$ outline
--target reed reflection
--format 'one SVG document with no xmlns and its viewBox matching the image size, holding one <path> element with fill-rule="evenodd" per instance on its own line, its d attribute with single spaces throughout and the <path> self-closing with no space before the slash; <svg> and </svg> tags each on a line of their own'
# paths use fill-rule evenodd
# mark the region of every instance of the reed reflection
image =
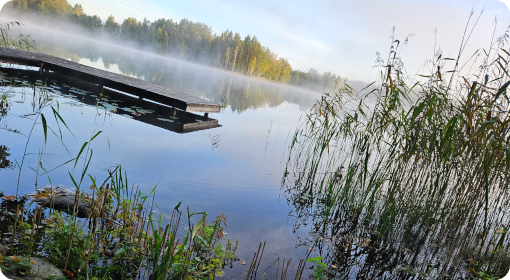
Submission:
<svg viewBox="0 0 510 280">
<path fill-rule="evenodd" d="M 507 237 L 509 217 L 510 154 L 509 145 L 509 99 L 503 94 L 510 83 L 504 67 L 501 63 L 488 64 L 480 68 L 486 76 L 479 73 L 470 77 L 459 77 L 458 87 L 446 82 L 447 73 L 434 72 L 426 82 L 417 84 L 414 90 L 408 87 L 409 82 L 401 73 L 400 58 L 396 57 L 386 62 L 384 78 L 378 91 L 366 94 L 377 100 L 375 105 L 351 95 L 326 95 L 313 106 L 296 131 L 290 145 L 290 154 L 282 183 L 282 188 L 288 201 L 296 233 L 300 229 L 309 230 L 309 234 L 299 239 L 298 245 L 308 246 L 311 254 L 322 255 L 329 268 L 329 277 L 337 279 L 466 279 L 471 277 L 502 276 L 508 274 L 510 243 Z M 501 57 L 509 58 L 508 53 L 503 50 L 486 61 L 499 61 Z M 358 106 L 345 107 L 349 102 Z M 431 69 L 443 69 L 435 64 Z"/>
</svg>

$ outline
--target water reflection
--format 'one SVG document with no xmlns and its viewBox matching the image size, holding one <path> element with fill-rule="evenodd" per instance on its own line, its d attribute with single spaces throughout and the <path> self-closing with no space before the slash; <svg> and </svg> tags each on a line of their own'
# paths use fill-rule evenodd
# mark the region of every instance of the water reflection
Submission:
<svg viewBox="0 0 510 280">
<path fill-rule="evenodd" d="M 282 188 L 290 208 L 290 215 L 294 220 L 293 230 L 298 233 L 307 232 L 297 240 L 297 245 L 307 248 L 310 254 L 323 256 L 328 268 L 329 279 L 470 279 L 480 271 L 499 276 L 505 275 L 509 268 L 508 254 L 510 243 L 506 237 L 508 230 L 509 177 L 502 170 L 508 170 L 505 161 L 500 161 L 489 167 L 483 166 L 476 161 L 483 156 L 471 154 L 466 161 L 436 158 L 434 153 L 425 152 L 408 159 L 398 146 L 386 143 L 400 143 L 399 133 L 384 131 L 381 136 L 354 122 L 349 122 L 348 114 L 343 115 L 337 103 L 325 98 L 317 103 L 317 111 L 310 113 L 295 133 L 292 141 L 286 169 L 282 182 Z M 485 179 L 487 183 L 487 192 L 482 187 Z M 328 119 L 328 114 L 338 114 Z M 491 153 L 483 151 L 482 155 Z M 427 158 L 426 153 L 433 156 Z"/>
<path fill-rule="evenodd" d="M 62 34 L 43 32 L 44 36 L 38 34 L 42 31 L 34 29 L 33 36 L 37 43 L 35 51 L 67 59 L 94 67 L 146 80 L 146 81 L 177 90 L 215 102 L 227 105 L 235 112 L 242 112 L 246 110 L 267 107 L 275 108 L 285 101 L 298 105 L 303 109 L 308 109 L 320 93 L 310 91 L 300 88 L 267 81 L 263 79 L 245 76 L 218 69 L 189 63 L 143 51 L 133 50 L 117 46 L 113 47 L 106 43 L 68 34 Z"/>
<path fill-rule="evenodd" d="M 213 115 L 223 126 L 216 129 L 187 134 L 176 134 L 136 120 L 147 115 L 136 116 L 133 112 L 121 110 L 130 107 L 112 100 L 122 100 L 107 93 L 108 101 L 100 99 L 97 106 L 102 110 L 97 112 L 96 106 L 83 106 L 81 100 L 84 96 L 97 94 L 84 92 L 93 90 L 64 80 L 48 78 L 48 90 L 61 93 L 56 100 L 61 104 L 60 113 L 75 135 L 75 139 L 63 129 L 65 142 L 72 155 L 76 155 L 85 141 L 98 130 L 104 131 L 112 145 L 108 147 L 106 140 L 96 142 L 89 172 L 94 176 L 102 174 L 104 168 L 121 162 L 130 177 L 130 182 L 140 186 L 142 192 L 148 193 L 158 184 L 156 202 L 160 207 L 160 213 L 170 213 L 179 202 L 190 207 L 191 211 L 206 211 L 212 215 L 217 215 L 223 212 L 228 214 L 228 237 L 239 242 L 238 256 L 249 263 L 257 249 L 260 241 L 268 241 L 260 267 L 268 268 L 278 257 L 293 259 L 286 279 L 292 279 L 298 263 L 306 251 L 303 247 L 295 249 L 295 236 L 287 226 L 287 206 L 278 198 L 281 175 L 284 169 L 286 148 L 292 137 L 291 131 L 296 124 L 303 110 L 308 109 L 320 94 L 199 66 L 171 60 L 166 62 L 149 54 L 112 53 L 92 44 L 80 45 L 80 41 L 62 37 L 55 41 L 55 45 L 48 45 L 44 52 L 72 59 L 91 66 L 101 68 L 109 66 L 110 71 L 145 78 L 149 81 L 168 85 L 168 87 L 219 102 L 227 106 L 222 113 Z M 68 173 L 73 165 L 56 168 L 72 156 L 63 151 L 59 141 L 48 141 L 42 161 L 48 170 L 54 169 L 51 173 L 51 182 L 69 187 L 73 186 Z M 26 113 L 32 88 L 26 87 L 24 95 L 19 91 L 12 100 L 26 101 L 24 105 L 15 103 L 8 123 L 28 134 L 33 120 L 15 117 Z M 26 139 L 18 134 L 0 132 L 15 159 L 23 158 Z M 39 122 L 28 148 L 27 166 L 37 168 L 37 153 L 44 138 Z M 14 193 L 18 174 L 15 170 L 6 170 L 4 191 L 9 194 Z M 250 267 L 237 264 L 224 278 L 237 279 Z M 20 186 L 32 186 L 35 179 L 26 167 L 20 179 Z M 43 176 L 39 176 L 39 185 L 48 184 L 48 180 Z M 64 41 L 76 43 L 75 51 Z M 43 112 L 47 116 L 53 116 L 49 107 Z M 172 120 L 170 112 L 161 118 Z M 271 123 L 273 127 L 268 139 L 268 127 Z M 116 115 L 110 121 L 105 113 Z M 134 119 L 120 117 L 115 114 L 124 114 Z M 42 41 L 36 38 L 39 47 L 43 47 Z M 13 78 L 20 80 L 19 85 L 23 84 L 23 78 Z M 63 52 L 69 50 L 70 58 Z M 110 111 L 114 105 L 117 113 Z"/>
<path fill-rule="evenodd" d="M 41 87 L 69 98 L 68 104 L 75 106 L 80 106 L 83 104 L 94 106 L 105 115 L 113 113 L 145 123 L 178 133 L 186 133 L 201 130 L 219 127 L 218 121 L 210 118 L 206 115 L 199 115 L 187 112 L 131 96 L 112 90 L 104 88 L 102 93 L 98 91 L 97 85 L 92 83 L 68 77 L 52 72 L 45 72 L 43 79 L 37 71 L 14 68 L 0 68 L 0 71 L 6 74 L 5 78 L 15 86 L 25 86 L 29 84 L 35 84 L 39 83 Z M 42 78 L 46 86 L 43 85 Z"/>
<path fill-rule="evenodd" d="M 12 163 L 9 159 L 10 153 L 8 153 L 9 150 L 10 149 L 3 145 L 0 145 L 0 170 L 3 169 L 11 169 L 13 168 L 13 164 Z"/>
</svg>

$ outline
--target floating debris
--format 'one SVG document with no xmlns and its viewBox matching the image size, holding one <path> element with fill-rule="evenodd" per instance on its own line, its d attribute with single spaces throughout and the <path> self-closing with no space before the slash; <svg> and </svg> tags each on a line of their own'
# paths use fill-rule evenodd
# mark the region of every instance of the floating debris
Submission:
<svg viewBox="0 0 510 280">
<path fill-rule="evenodd" d="M 136 111 L 132 109 L 127 107 L 123 107 L 125 108 L 119 108 L 121 109 L 128 112 L 134 113 Z"/>
<path fill-rule="evenodd" d="M 137 112 L 141 113 L 142 114 L 147 114 L 154 113 L 154 110 L 138 109 L 137 108 Z"/>
</svg>

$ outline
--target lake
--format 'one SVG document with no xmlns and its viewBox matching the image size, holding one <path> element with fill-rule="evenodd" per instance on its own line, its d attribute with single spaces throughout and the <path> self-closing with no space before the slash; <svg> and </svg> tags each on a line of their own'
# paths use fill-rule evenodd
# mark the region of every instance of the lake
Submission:
<svg viewBox="0 0 510 280">
<path fill-rule="evenodd" d="M 443 136 L 435 143 L 436 133 L 421 142 L 427 155 L 435 155 L 433 148 L 441 149 L 440 158 L 414 157 L 406 135 L 412 128 L 402 124 L 419 115 L 396 113 L 386 125 L 375 129 L 380 137 L 371 137 L 359 127 L 372 116 L 383 124 L 394 103 L 392 98 L 388 109 L 379 103 L 384 95 L 376 95 L 364 105 L 343 105 L 343 95 L 320 93 L 181 61 L 144 51 L 57 31 L 52 32 L 32 26 L 37 51 L 113 72 L 138 78 L 224 105 L 220 113 L 207 115 L 182 111 L 107 89 L 100 95 L 90 83 L 51 73 L 42 81 L 36 68 L 2 64 L 4 92 L 9 95 L 10 108 L 4 109 L 0 124 L 0 151 L 4 154 L 1 190 L 6 194 L 16 194 L 19 177 L 20 193 L 28 193 L 49 184 L 74 188 L 68 172 L 79 177 L 81 167 L 74 168 L 74 158 L 84 143 L 97 133 L 102 132 L 92 143 L 93 155 L 87 173 L 100 179 L 106 177 L 105 169 L 120 164 L 125 170 L 130 183 L 147 194 L 156 186 L 155 204 L 167 223 L 175 206 L 181 203 L 193 212 L 207 211 L 211 220 L 224 212 L 227 217 L 226 237 L 239 242 L 237 256 L 249 265 L 235 263 L 233 269 L 226 269 L 225 279 L 245 278 L 250 262 L 263 240 L 266 244 L 259 270 L 274 278 L 276 271 L 275 260 L 292 259 L 286 279 L 293 279 L 300 259 L 322 255 L 332 278 L 351 279 L 464 279 L 469 276 L 471 265 L 481 272 L 486 262 L 490 266 L 506 263 L 509 242 L 505 238 L 510 217 L 507 213 L 509 192 L 502 171 L 486 172 L 473 162 L 473 176 L 457 165 L 457 147 L 464 149 L 467 142 L 461 137 L 455 148 L 450 148 L 452 137 Z M 34 121 L 33 112 L 41 107 L 50 128 L 46 146 L 42 123 Z M 72 133 L 56 121 L 50 103 L 59 112 Z M 484 177 L 490 194 L 483 188 L 458 188 L 454 183 L 480 186 Z M 420 98 L 411 97 L 402 110 L 412 110 Z M 480 150 L 470 151 L 477 160 L 488 154 L 481 144 Z M 380 110 L 379 115 L 360 117 L 358 113 Z M 502 264 L 491 272 L 499 273 L 509 269 Z M 400 153 L 398 157 L 388 152 L 396 147 Z M 13 167 L 16 162 L 23 165 L 22 172 Z M 439 124 L 451 123 L 440 119 Z M 86 177 L 83 186 L 90 184 Z M 356 115 L 347 115 L 351 109 Z M 331 116 L 332 123 L 325 122 Z"/>
<path fill-rule="evenodd" d="M 95 132 L 104 131 L 103 135 L 94 140 L 93 147 L 94 154 L 88 172 L 99 178 L 106 174 L 103 169 L 118 164 L 127 171 L 129 182 L 140 187 L 142 191 L 148 193 L 157 185 L 155 202 L 166 217 L 180 201 L 192 211 L 208 211 L 210 219 L 224 213 L 228 216 L 227 238 L 239 241 L 238 257 L 246 261 L 248 266 L 236 265 L 232 271 L 227 270 L 227 275 L 238 275 L 241 271 L 246 270 L 261 241 L 267 241 L 262 266 L 269 265 L 278 257 L 293 258 L 292 270 L 308 250 L 304 247 L 296 248 L 296 236 L 289 221 L 289 207 L 280 190 L 287 157 L 287 146 L 299 119 L 322 94 L 314 92 L 257 79 L 133 50 L 125 49 L 115 53 L 85 48 L 60 47 L 57 40 L 54 45 L 36 38 L 38 51 L 65 58 L 72 57 L 74 61 L 101 69 L 139 78 L 209 100 L 227 105 L 220 114 L 209 114 L 210 118 L 217 119 L 221 127 L 185 133 L 181 133 L 139 121 L 134 112 L 117 109 L 112 103 L 122 104 L 113 98 L 109 105 L 102 104 L 98 107 L 80 102 L 94 94 L 82 92 L 79 86 L 66 85 L 67 81 L 51 80 L 47 88 L 54 97 L 53 105 L 59 104 L 59 112 L 74 135 L 62 129 L 66 150 L 55 135 L 48 133 L 48 144 L 44 146 L 44 134 L 41 124 L 36 125 L 27 148 L 27 154 L 20 179 L 20 193 L 34 192 L 36 180 L 39 188 L 50 184 L 47 175 L 37 177 L 29 167 L 37 168 L 38 154 L 43 147 L 42 164 L 48 171 L 75 157 L 81 147 Z M 12 105 L 7 115 L 2 117 L 1 144 L 7 147 L 10 162 L 19 161 L 23 158 L 28 135 L 33 124 L 33 88 L 2 87 L 11 97 Z M 50 179 L 52 184 L 72 188 L 73 184 L 68 174 L 74 164 L 69 163 L 50 172 Z M 9 168 L 1 170 L 2 182 L 1 190 L 6 194 L 16 194 L 18 170 Z M 25 67 L 15 67 L 21 69 L 8 74 L 20 82 L 29 80 L 30 70 Z M 42 110 L 50 127 L 57 127 L 50 108 Z M 6 129 L 15 129 L 21 133 L 14 133 Z M 112 108 L 119 112 L 110 113 Z M 79 176 L 78 170 L 72 174 Z"/>
</svg>

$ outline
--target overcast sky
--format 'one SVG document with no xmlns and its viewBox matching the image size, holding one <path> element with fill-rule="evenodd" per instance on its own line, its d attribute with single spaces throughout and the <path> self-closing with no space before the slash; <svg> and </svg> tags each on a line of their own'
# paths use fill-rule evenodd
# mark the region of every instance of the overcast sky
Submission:
<svg viewBox="0 0 510 280">
<path fill-rule="evenodd" d="M 178 21 L 183 18 L 206 23 L 217 33 L 227 29 L 239 32 L 243 37 L 248 34 L 255 35 L 263 45 L 267 46 L 275 53 L 288 59 L 294 69 L 307 70 L 315 67 L 321 72 L 330 70 L 339 75 L 353 79 L 366 80 L 374 63 L 376 51 L 387 56 L 389 47 L 391 30 L 395 25 L 397 39 L 403 39 L 408 33 L 416 34 L 402 52 L 403 57 L 409 72 L 416 72 L 424 60 L 432 57 L 434 44 L 434 29 L 437 29 L 437 45 L 441 47 L 445 54 L 453 56 L 457 53 L 471 9 L 475 11 L 473 23 L 485 5 L 485 9 L 470 40 L 471 44 L 466 53 L 470 54 L 477 48 L 488 47 L 492 35 L 495 17 L 498 21 L 496 36 L 501 36 L 510 24 L 510 10 L 503 2 L 496 0 L 355 0 L 313 0 L 285 0 L 281 1 L 269 0 L 248 1 L 232 0 L 149 0 L 142 1 L 127 0 L 79 0 L 87 14 L 100 16 L 103 21 L 112 13 L 120 24 L 127 17 L 153 20 L 164 17 Z M 74 6 L 76 0 L 70 0 Z"/>
</svg>

